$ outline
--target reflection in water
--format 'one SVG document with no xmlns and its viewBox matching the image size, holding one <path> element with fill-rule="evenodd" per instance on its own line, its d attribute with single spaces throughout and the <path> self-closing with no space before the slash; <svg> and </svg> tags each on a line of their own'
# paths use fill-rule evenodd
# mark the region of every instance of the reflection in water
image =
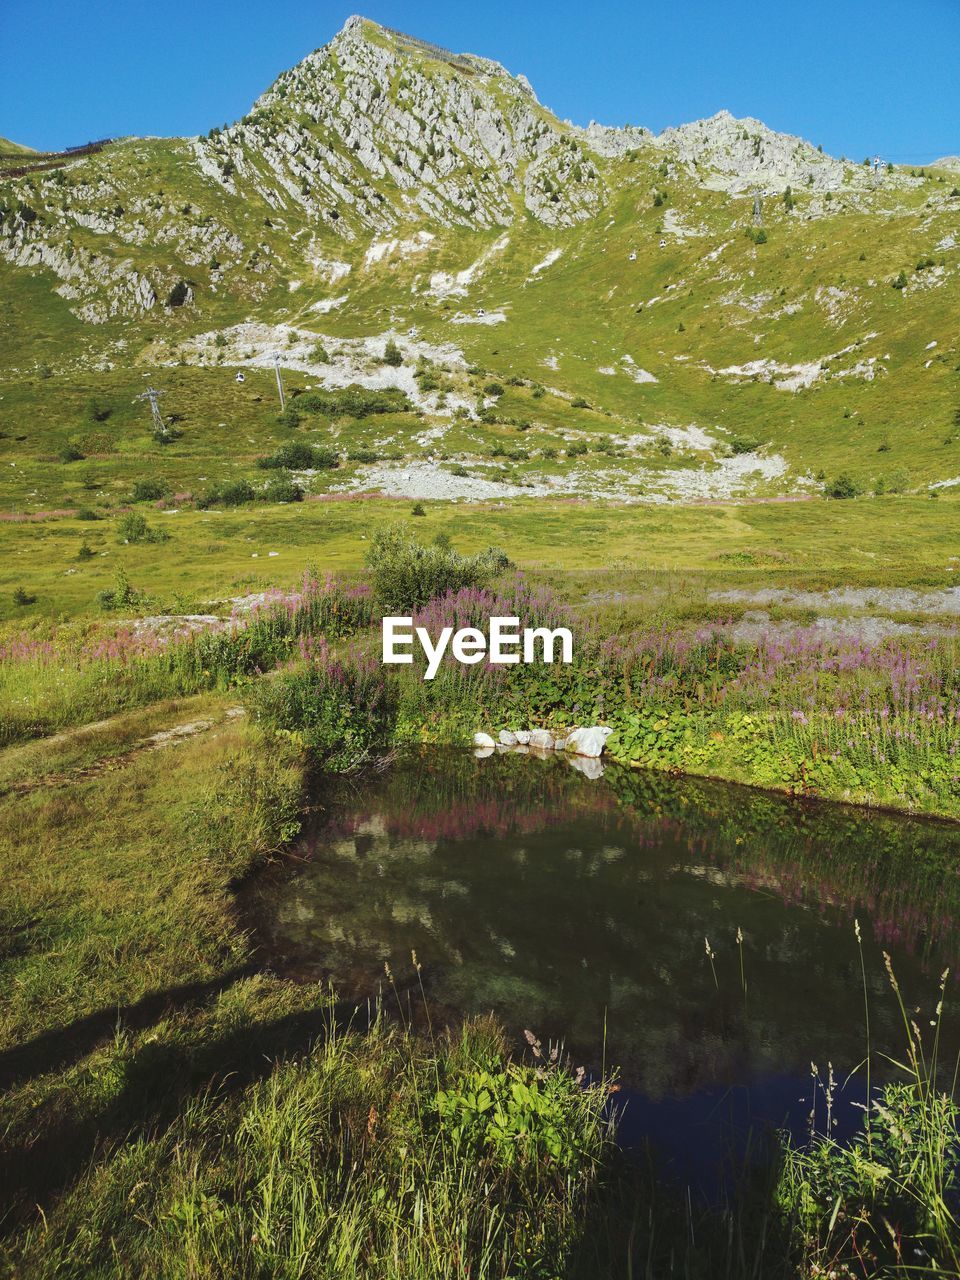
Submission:
<svg viewBox="0 0 960 1280">
<path fill-rule="evenodd" d="M 865 1056 L 863 990 L 853 918 L 863 927 L 874 1052 L 900 1052 L 902 1025 L 884 973 L 881 949 L 890 950 L 906 998 L 927 1017 L 941 969 L 955 953 L 960 912 L 960 828 L 827 806 L 816 807 L 734 788 L 618 769 L 591 783 L 561 760 L 498 755 L 483 761 L 457 755 L 404 760 L 385 775 L 323 792 L 327 814 L 302 840 L 303 863 L 254 880 L 245 899 L 270 963 L 312 978 L 331 977 L 341 995 L 362 997 L 379 988 L 387 960 L 397 976 L 411 972 L 411 949 L 422 963 L 432 1004 L 449 1013 L 495 1011 L 508 1028 L 563 1038 L 578 1061 L 618 1066 L 647 1131 L 671 1130 L 678 1105 L 697 1116 L 748 1084 L 754 1114 L 797 1120 L 809 1110 L 811 1058 L 843 1076 Z M 715 980 L 704 941 L 715 952 Z"/>
</svg>

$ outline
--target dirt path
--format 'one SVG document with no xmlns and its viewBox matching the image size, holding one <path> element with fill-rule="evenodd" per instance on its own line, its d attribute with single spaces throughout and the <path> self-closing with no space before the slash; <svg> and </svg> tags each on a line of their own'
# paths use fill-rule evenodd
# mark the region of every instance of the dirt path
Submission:
<svg viewBox="0 0 960 1280">
<path fill-rule="evenodd" d="M 243 707 L 235 706 L 227 709 L 222 716 L 214 718 L 201 718 L 182 722 L 156 732 L 136 741 L 124 751 L 111 755 L 106 755 L 90 764 L 51 773 L 24 781 L 0 787 L 0 799 L 13 795 L 22 795 L 38 790 L 55 788 L 87 780 L 126 767 L 141 755 L 181 744 L 203 733 L 222 728 L 246 712 Z M 71 738 L 104 728 L 111 723 L 109 719 L 68 730 L 46 740 L 47 745 L 66 742 Z"/>
</svg>

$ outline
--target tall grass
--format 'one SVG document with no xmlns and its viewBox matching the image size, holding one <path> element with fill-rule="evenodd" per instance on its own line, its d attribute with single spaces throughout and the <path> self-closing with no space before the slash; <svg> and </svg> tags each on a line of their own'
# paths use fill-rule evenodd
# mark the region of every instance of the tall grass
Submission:
<svg viewBox="0 0 960 1280">
<path fill-rule="evenodd" d="M 367 1277 L 371 1280 L 544 1277 L 562 1275 L 584 1230 L 587 1207 L 611 1138 L 604 1116 L 605 1088 L 581 1086 L 565 1067 L 546 1058 L 530 1065 L 508 1060 L 500 1030 L 484 1019 L 437 1038 L 421 1038 L 377 1014 L 368 1032 L 338 1029 L 333 1018 L 310 1052 L 279 1062 L 264 1078 L 239 1091 L 211 1089 L 193 1098 L 169 1129 L 103 1159 L 55 1210 L 25 1234 L 16 1253 L 23 1274 L 76 1277 L 94 1274 L 209 1277 Z"/>
<path fill-rule="evenodd" d="M 872 1089 L 868 987 L 863 973 L 867 1040 L 867 1097 L 862 1128 L 846 1146 L 835 1141 L 830 1128 L 834 1087 L 831 1070 L 824 1092 L 828 1104 L 825 1129 L 813 1132 L 806 1146 L 786 1140 L 778 1197 L 781 1209 L 792 1225 L 794 1245 L 802 1276 L 957 1276 L 960 1271 L 960 1113 L 956 1098 L 957 1074 L 948 1070 L 945 1088 L 939 1051 L 947 972 L 941 976 L 936 1005 L 926 1018 L 927 1049 L 918 1009 L 909 1013 L 888 953 L 884 953 L 888 978 L 903 1022 L 906 1050 L 904 1061 L 890 1061 L 900 1078 Z"/>
<path fill-rule="evenodd" d="M 210 689 L 225 689 L 271 668 L 295 653 L 301 638 L 316 636 L 341 637 L 371 624 L 372 604 L 369 591 L 308 572 L 297 592 L 267 592 L 248 609 L 197 633 L 180 630 L 171 634 L 135 623 L 109 629 L 95 628 L 78 633 L 18 634 L 0 644 L 0 746 L 22 741 L 168 697 L 183 696 Z"/>
</svg>

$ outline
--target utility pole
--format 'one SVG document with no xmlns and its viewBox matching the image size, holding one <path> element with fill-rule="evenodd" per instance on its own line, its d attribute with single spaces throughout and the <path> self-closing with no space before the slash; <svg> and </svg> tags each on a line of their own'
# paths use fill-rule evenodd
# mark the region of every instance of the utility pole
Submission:
<svg viewBox="0 0 960 1280">
<path fill-rule="evenodd" d="M 285 409 L 285 400 L 282 380 L 280 368 L 280 358 L 279 353 L 275 353 L 274 358 L 277 386 L 281 411 Z"/>
<path fill-rule="evenodd" d="M 148 400 L 150 405 L 153 428 L 155 437 L 159 440 L 163 440 L 167 434 L 167 430 L 160 412 L 158 401 L 160 395 L 164 394 L 164 392 L 151 386 L 136 398 L 141 401 Z"/>
</svg>

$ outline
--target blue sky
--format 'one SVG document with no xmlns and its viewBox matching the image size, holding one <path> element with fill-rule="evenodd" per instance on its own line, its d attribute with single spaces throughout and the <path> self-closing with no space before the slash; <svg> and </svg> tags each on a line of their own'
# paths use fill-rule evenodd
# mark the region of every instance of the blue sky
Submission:
<svg viewBox="0 0 960 1280">
<path fill-rule="evenodd" d="M 960 153 L 960 0 L 770 0 L 665 0 L 583 5 L 568 0 L 458 4 L 365 0 L 364 15 L 448 47 L 485 54 L 528 76 L 545 105 L 578 123 L 643 124 L 656 130 L 728 108 L 858 160 L 877 152 L 897 162 L 925 163 L 939 155 Z M 188 134 L 237 119 L 278 73 L 330 38 L 358 6 L 324 1 L 183 0 L 0 0 L 0 135 L 41 148 L 55 148 L 122 133 Z"/>
</svg>

